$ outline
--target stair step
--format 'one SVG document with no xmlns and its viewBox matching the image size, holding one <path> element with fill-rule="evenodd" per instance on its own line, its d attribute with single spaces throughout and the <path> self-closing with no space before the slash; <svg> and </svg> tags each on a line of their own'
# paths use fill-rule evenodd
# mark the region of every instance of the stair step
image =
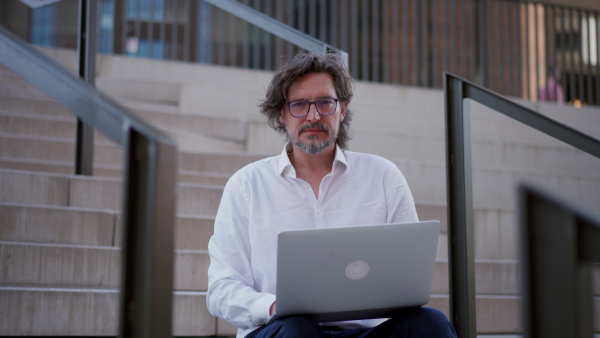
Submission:
<svg viewBox="0 0 600 338">
<path fill-rule="evenodd" d="M 60 138 L 75 139 L 76 119 L 74 116 L 49 116 L 41 114 L 27 113 L 16 113 L 4 111 L 0 111 L 0 133 L 24 136 L 28 135 L 31 136 L 43 137 Z"/>
<path fill-rule="evenodd" d="M 112 97 L 112 96 L 124 98 L 141 99 L 152 102 L 153 101 L 165 103 L 178 103 L 180 94 L 180 84 L 176 82 L 170 82 L 167 80 L 160 81 L 132 79 L 98 76 L 96 79 L 96 87 L 107 96 Z"/>
<path fill-rule="evenodd" d="M 44 161 L 74 161 L 75 147 L 74 139 L 60 138 L 43 138 L 2 133 L 0 136 L 0 158 L 27 159 L 34 159 Z M 121 165 L 123 156 L 121 147 L 115 144 L 106 142 L 96 142 L 94 149 L 94 163 L 105 165 Z"/>
<path fill-rule="evenodd" d="M 12 204 L 0 203 L 0 241 L 95 246 L 122 246 L 122 220 L 120 212 L 92 209 Z M 174 229 L 175 235 L 175 248 L 182 250 L 207 250 L 209 237 L 213 235 L 214 217 L 176 216 Z"/>
<path fill-rule="evenodd" d="M 521 314 L 522 310 L 521 302 L 521 298 L 516 296 L 477 295 L 475 303 L 476 328 L 477 334 L 491 334 L 495 333 L 514 334 L 518 334 L 522 333 L 522 318 Z M 432 295 L 428 306 L 436 308 L 449 315 L 449 299 L 448 295 Z M 593 316 L 594 332 L 600 332 L 600 311 L 595 310 Z M 595 309 L 600 309 L 600 297 L 594 297 L 592 301 Z"/>
<path fill-rule="evenodd" d="M 74 138 L 50 137 L 43 137 L 19 134 L 12 134 L 0 133 L 0 158 L 36 159 L 44 161 L 72 161 L 74 157 L 75 145 Z M 209 137 L 199 134 L 183 134 L 177 131 L 172 131 L 168 130 L 164 132 L 177 141 L 179 151 L 195 154 L 207 151 L 220 151 L 227 154 L 238 154 L 242 152 L 245 146 L 242 143 L 223 140 Z M 96 137 L 96 141 L 94 147 L 94 163 L 98 163 L 102 165 L 120 165 L 122 162 L 122 148 L 118 145 L 107 140 L 104 136 Z M 99 132 L 94 134 L 101 135 Z"/>
<path fill-rule="evenodd" d="M 116 211 L 120 211 L 122 207 L 121 202 L 122 184 L 120 179 L 46 174 L 0 169 L 0 185 L 5 193 L 0 196 L 0 202 L 14 204 L 45 205 L 49 206 L 87 208 Z M 475 208 L 475 254 L 477 258 L 498 259 L 513 259 L 518 258 L 516 215 L 515 209 L 483 208 Z M 214 217 L 218 208 L 223 190 L 223 185 L 213 185 L 178 183 L 177 212 L 178 216 L 209 217 Z M 442 204 L 416 202 L 421 220 L 434 219 L 440 220 L 444 230 L 446 222 L 446 207 Z M 447 252 L 447 245 L 442 240 L 439 253 Z M 445 254 L 437 257 L 445 258 Z"/>
<path fill-rule="evenodd" d="M 0 169 L 0 185 L 5 193 L 0 196 L 0 202 L 13 203 L 101 209 L 117 211 L 122 209 L 121 201 L 122 185 L 120 179 L 46 174 Z M 518 259 L 518 246 L 516 209 L 489 208 L 476 206 L 474 214 L 475 226 L 475 254 L 477 258 L 498 259 Z M 179 183 L 178 187 L 177 214 L 191 216 L 215 216 L 223 189 L 223 185 L 214 185 Z M 417 187 L 413 193 L 417 199 L 421 219 L 439 219 L 444 227 L 446 210 L 443 204 L 419 202 L 418 192 L 421 188 Z M 582 187 L 588 190 L 589 202 L 599 198 L 596 193 L 600 188 L 594 190 L 593 186 Z M 475 188 L 475 196 L 486 193 Z M 497 187 L 493 190 L 501 193 L 501 188 Z M 563 192 L 568 193 L 570 189 L 565 188 Z M 94 195 L 88 192 L 95 191 Z"/>
<path fill-rule="evenodd" d="M 505 167 L 474 165 L 473 172 L 473 182 L 475 207 L 500 206 L 508 207 L 516 205 L 515 190 L 518 183 L 524 181 L 540 184 L 565 194 L 566 198 L 571 198 L 600 211 L 600 195 L 596 193 L 600 188 L 600 169 L 588 173 L 564 172 L 560 171 L 554 172 L 530 169 L 518 169 Z M 44 161 L 56 161 L 69 162 L 73 161 L 74 145 L 72 140 L 54 139 L 37 140 L 33 138 L 20 137 L 0 133 L 0 159 L 21 159 L 26 160 L 34 158 Z M 403 159 L 395 162 L 411 183 L 411 189 L 416 199 L 438 203 L 446 203 L 445 163 L 418 161 Z M 197 154 L 182 152 L 179 157 L 179 169 L 188 171 L 232 173 L 248 163 L 265 157 L 265 155 L 242 155 L 238 153 L 224 154 L 211 154 L 205 153 Z M 94 153 L 95 163 L 105 166 L 118 166 L 122 161 L 122 148 L 111 144 L 102 144 L 95 147 Z M 595 170 L 593 165 L 581 165 L 591 170 Z M 600 160 L 592 159 L 599 164 Z M 494 195 L 488 192 L 495 191 Z"/>
<path fill-rule="evenodd" d="M 117 329 L 118 290 L 91 289 L 4 287 L 0 287 L 0 304 L 3 315 L 0 319 L 0 332 L 4 335 L 42 335 L 115 336 Z M 232 333 L 216 327 L 221 322 L 207 312 L 205 304 L 205 292 L 176 292 L 174 294 L 173 332 L 174 336 L 207 336 Z M 476 310 L 477 330 L 479 334 L 495 333 L 518 334 L 522 332 L 520 317 L 520 298 L 512 296 L 493 296 L 481 295 L 476 297 Z M 439 309 L 448 314 L 449 298 L 445 295 L 432 295 L 429 306 Z M 595 313 L 595 331 L 598 331 L 599 315 Z M 597 297 L 594 301 L 598 306 L 600 301 Z M 231 325 L 226 330 L 232 330 Z"/>
<path fill-rule="evenodd" d="M 122 206 L 121 197 L 123 187 L 120 179 L 108 178 L 59 175 L 17 171 L 6 169 L 0 169 L 0 186 L 3 192 L 0 196 L 0 202 L 58 206 L 65 206 L 111 210 L 121 210 Z M 183 215 L 193 215 L 200 216 L 215 215 L 222 195 L 223 186 L 182 183 L 178 185 L 178 194 L 177 213 Z"/>
<path fill-rule="evenodd" d="M 119 290 L 63 288 L 0 287 L 0 322 L 0 335 L 55 336 L 116 336 L 118 332 Z M 190 292 L 174 291 L 173 296 L 173 336 L 215 336 L 218 331 L 216 318 L 209 314 L 206 305 L 206 294 L 202 292 Z"/>
<path fill-rule="evenodd" d="M 115 245 L 115 238 L 117 231 L 117 213 L 99 210 L 15 204 L 0 203 L 0 241 L 5 241 L 70 244 L 96 246 L 108 246 Z"/>
<path fill-rule="evenodd" d="M 525 170 L 506 167 L 499 167 L 474 165 L 472 169 L 473 203 L 475 208 L 516 208 L 516 190 L 519 183 L 528 182 L 543 186 L 552 191 L 560 192 L 565 198 L 569 198 L 593 210 L 600 210 L 600 183 L 600 170 L 596 173 L 583 174 L 565 173 L 551 173 L 538 171 L 530 169 Z M 446 203 L 446 163 L 399 160 L 395 162 L 402 171 L 410 185 L 413 195 L 417 201 L 426 201 L 432 203 Z"/>
<path fill-rule="evenodd" d="M 118 287 L 120 280 L 120 248 L 109 246 L 92 246 L 7 242 L 0 242 L 0 253 L 3 261 L 0 267 L 0 285 L 21 285 L 59 287 L 112 288 Z M 199 250 L 175 250 L 174 257 L 174 290 L 205 291 L 207 287 L 207 272 L 209 260 L 207 251 Z"/>
<path fill-rule="evenodd" d="M 164 108 L 164 105 L 150 104 L 146 102 L 142 101 L 120 100 L 119 102 L 133 110 L 140 116 L 154 125 L 161 127 L 178 129 L 233 141 L 242 142 L 246 142 L 246 121 L 242 119 L 228 117 L 220 115 L 203 114 L 203 115 L 183 113 L 172 107 Z"/>
<path fill-rule="evenodd" d="M 5 169 L 52 174 L 69 175 L 74 175 L 75 166 L 74 159 L 70 161 L 39 160 L 33 159 L 13 158 L 3 157 L 0 160 L 0 168 Z M 121 166 L 113 165 L 105 165 L 94 163 L 93 170 L 93 176 L 99 177 L 122 178 L 122 173 Z"/>
<path fill-rule="evenodd" d="M 113 246 L 93 246 L 12 242 L 2 241 L 0 245 L 0 253 L 4 263 L 0 267 L 0 285 L 20 285 L 109 288 L 118 286 L 120 270 L 120 248 Z M 475 280 L 478 294 L 499 295 L 518 295 L 520 291 L 520 268 L 517 261 L 501 260 L 475 260 Z M 175 250 L 175 290 L 206 290 L 209 259 L 207 250 Z M 435 266 L 434 280 L 432 293 L 448 294 L 448 260 L 437 260 Z M 594 283 L 598 283 L 599 268 L 594 270 Z M 593 290 L 595 295 L 600 296 L 597 286 Z"/>
<path fill-rule="evenodd" d="M 41 92 L 34 86 L 17 74 L 5 67 L 1 67 L 0 70 L 0 95 L 4 95 L 21 97 L 28 98 L 35 98 L 46 99 L 49 97 Z"/>
<path fill-rule="evenodd" d="M 367 132 L 375 130 L 386 134 L 394 130 L 406 132 L 421 132 L 444 135 L 445 131 L 444 95 L 442 91 L 431 91 L 413 87 L 400 88 L 393 86 L 362 82 L 357 84 L 356 93 L 350 107 L 358 112 L 353 116 L 352 124 L 353 129 Z M 512 119 L 470 100 L 471 112 L 471 139 L 475 142 L 503 140 L 532 145 L 562 144 L 552 138 Z M 579 109 L 572 106 L 538 103 L 520 100 L 512 98 L 519 104 L 527 106 L 549 117 L 600 139 L 600 118 L 597 108 L 586 107 Z M 377 119 L 367 112 L 377 111 Z"/>
<path fill-rule="evenodd" d="M 600 171 L 600 160 L 575 148 L 549 137 L 545 144 L 529 144 L 512 140 L 487 140 L 483 141 L 473 140 L 471 145 L 472 159 L 474 167 L 502 168 L 535 171 L 541 173 L 587 175 L 593 175 L 597 176 Z M 353 127 L 353 139 L 350 143 L 350 149 L 359 152 L 373 153 L 391 159 L 406 159 L 433 162 L 444 163 L 446 154 L 444 134 L 400 132 L 396 131 L 390 132 L 375 130 L 364 132 L 357 128 Z"/>
<path fill-rule="evenodd" d="M 520 263 L 516 260 L 486 260 L 476 259 L 474 263 L 474 273 L 476 289 L 476 294 L 513 296 L 521 293 L 520 288 L 521 278 Z M 443 260 L 437 259 L 435 266 L 432 292 L 438 294 L 449 294 L 449 284 L 448 259 Z"/>
<path fill-rule="evenodd" d="M 0 133 L 0 158 L 47 162 L 73 162 L 75 145 L 74 140 L 69 138 L 45 137 Z M 179 169 L 185 171 L 224 173 L 231 174 L 247 164 L 272 155 L 258 154 L 250 154 L 239 152 L 218 153 L 218 148 L 210 152 L 191 153 L 183 151 L 179 152 Z M 111 142 L 97 139 L 94 150 L 94 164 L 120 166 L 122 162 L 122 151 L 121 147 Z"/>
<path fill-rule="evenodd" d="M 61 114 L 46 114 L 47 109 L 53 110 L 52 106 L 58 104 L 49 100 L 38 100 L 7 96 L 0 97 L 7 102 L 0 109 L 0 132 L 5 133 L 70 138 L 74 138 L 76 115 L 69 113 L 65 108 L 59 109 Z M 246 123 L 239 119 L 220 116 L 207 116 L 193 115 L 172 111 L 165 112 L 160 109 L 153 109 L 147 105 L 129 101 L 122 101 L 123 105 L 133 110 L 138 116 L 161 129 L 167 131 L 179 130 L 200 135 L 200 134 L 234 142 L 245 142 L 246 136 Z"/>
<path fill-rule="evenodd" d="M 73 161 L 48 161 L 4 158 L 0 158 L 0 168 L 5 169 L 66 175 L 74 175 L 74 165 Z M 225 185 L 231 174 L 223 173 L 198 172 L 179 170 L 177 181 L 182 183 L 210 184 L 215 185 Z M 122 178 L 123 173 L 120 166 L 95 164 L 93 170 L 93 177 Z"/>
</svg>

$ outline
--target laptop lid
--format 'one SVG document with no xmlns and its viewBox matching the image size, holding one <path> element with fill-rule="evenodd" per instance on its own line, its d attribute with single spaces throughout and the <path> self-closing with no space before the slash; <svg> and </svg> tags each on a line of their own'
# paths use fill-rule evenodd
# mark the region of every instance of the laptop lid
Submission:
<svg viewBox="0 0 600 338">
<path fill-rule="evenodd" d="M 425 221 L 421 222 L 289 231 L 280 233 L 278 238 L 276 314 L 270 322 L 282 317 L 292 315 L 308 315 L 321 322 L 390 317 L 394 311 L 404 308 L 425 305 L 429 300 L 431 290 L 435 259 L 440 228 L 439 221 Z"/>
</svg>

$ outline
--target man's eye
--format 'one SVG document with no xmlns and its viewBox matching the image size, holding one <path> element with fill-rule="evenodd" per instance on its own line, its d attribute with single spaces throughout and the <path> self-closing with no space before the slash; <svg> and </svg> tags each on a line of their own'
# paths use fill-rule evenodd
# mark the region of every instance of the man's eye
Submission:
<svg viewBox="0 0 600 338">
<path fill-rule="evenodd" d="M 334 100 L 324 99 L 326 100 L 321 100 L 317 103 L 321 106 L 329 106 L 333 105 L 335 101 Z"/>
<path fill-rule="evenodd" d="M 302 101 L 298 101 L 290 103 L 290 107 L 295 108 L 301 108 L 306 107 L 307 103 L 308 102 Z"/>
</svg>

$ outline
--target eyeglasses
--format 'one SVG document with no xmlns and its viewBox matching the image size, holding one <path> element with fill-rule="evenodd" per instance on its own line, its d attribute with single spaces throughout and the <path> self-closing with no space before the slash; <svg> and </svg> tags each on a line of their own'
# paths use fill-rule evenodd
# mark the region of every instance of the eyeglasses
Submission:
<svg viewBox="0 0 600 338">
<path fill-rule="evenodd" d="M 310 109 L 311 104 L 314 104 L 318 113 L 323 116 L 327 116 L 333 114 L 336 110 L 339 99 L 329 98 L 325 98 L 313 102 L 302 100 L 295 101 L 291 101 L 286 103 L 288 107 L 289 111 L 291 115 L 297 118 L 303 117 L 307 115 Z"/>
</svg>

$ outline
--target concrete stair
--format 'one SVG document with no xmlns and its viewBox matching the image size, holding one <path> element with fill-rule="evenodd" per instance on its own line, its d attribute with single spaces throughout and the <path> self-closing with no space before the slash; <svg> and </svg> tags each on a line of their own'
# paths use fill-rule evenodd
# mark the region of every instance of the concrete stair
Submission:
<svg viewBox="0 0 600 338">
<path fill-rule="evenodd" d="M 0 335 L 46 335 L 115 336 L 117 328 L 119 261 L 121 238 L 121 200 L 122 150 L 97 132 L 95 140 L 94 177 L 73 176 L 75 118 L 63 108 L 0 66 L 0 305 Z M 234 336 L 236 329 L 229 324 L 208 314 L 205 307 L 207 244 L 224 184 L 229 176 L 245 164 L 281 151 L 283 141 L 266 125 L 256 106 L 270 78 L 271 73 L 115 56 L 98 56 L 98 88 L 166 132 L 179 142 L 181 152 L 178 163 L 178 202 L 175 229 L 175 250 L 174 336 Z M 524 178 L 555 188 L 600 211 L 600 161 L 540 135 L 531 134 L 503 118 L 492 115 L 485 108 L 474 106 L 473 111 L 473 136 L 477 305 L 477 329 L 480 334 L 520 334 L 519 301 L 519 272 L 514 183 Z M 443 98 L 439 91 L 358 82 L 353 106 L 355 112 L 351 150 L 375 153 L 393 160 L 401 169 L 410 183 L 421 219 L 439 219 L 443 226 L 438 250 L 431 305 L 448 313 L 448 288 L 443 110 Z M 600 135 L 597 111 L 569 111 L 573 119 L 571 124 L 593 135 Z M 64 64 L 74 64 L 72 51 L 42 50 Z M 594 305 L 600 310 L 600 271 L 594 270 Z M 563 115 L 553 106 L 538 106 L 557 119 Z M 596 331 L 600 332 L 600 312 L 595 311 Z"/>
<path fill-rule="evenodd" d="M 105 289 L 99 293 L 103 297 L 111 297 L 108 291 L 118 288 L 120 233 L 121 229 L 119 207 L 113 201 L 118 199 L 120 183 L 117 179 L 95 178 L 84 178 L 74 176 L 7 170 L 0 170 L 0 187 L 9 194 L 3 194 L 0 209 L 1 220 L 4 225 L 0 245 L 0 257 L 4 257 L 0 275 L 0 285 L 7 286 L 5 290 L 26 297 L 27 292 L 43 292 L 45 288 L 53 288 L 53 295 L 61 290 L 78 298 L 85 289 Z M 186 208 L 179 203 L 179 214 L 186 213 L 190 215 L 178 217 L 175 227 L 176 240 L 175 265 L 175 288 L 179 291 L 201 292 L 196 295 L 203 297 L 202 290 L 206 289 L 206 269 L 209 263 L 206 251 L 207 240 L 212 232 L 212 217 L 216 211 L 216 204 L 203 208 Z M 501 312 L 505 321 L 502 327 L 518 328 L 518 289 L 519 273 L 517 260 L 476 260 L 476 279 L 479 294 L 476 306 L 492 311 Z M 448 283 L 445 235 L 441 235 L 432 298 L 430 305 L 448 312 Z M 180 198 L 191 201 L 218 201 L 222 191 L 220 186 L 203 186 L 180 183 Z M 496 333 L 496 316 L 491 314 L 478 319 L 479 332 Z M 436 219 L 446 208 L 419 204 L 419 211 L 423 219 Z M 85 194 L 90 189 L 98 193 L 93 201 L 86 199 Z M 22 205 L 33 196 L 38 196 L 34 205 Z M 14 185 L 26 191 L 21 193 L 10 189 Z M 87 203 L 97 205 L 99 209 L 90 208 Z M 62 194 L 50 193 L 62 190 Z M 112 300 L 116 307 L 117 299 Z M 190 205 L 202 205 L 198 202 Z"/>
</svg>

